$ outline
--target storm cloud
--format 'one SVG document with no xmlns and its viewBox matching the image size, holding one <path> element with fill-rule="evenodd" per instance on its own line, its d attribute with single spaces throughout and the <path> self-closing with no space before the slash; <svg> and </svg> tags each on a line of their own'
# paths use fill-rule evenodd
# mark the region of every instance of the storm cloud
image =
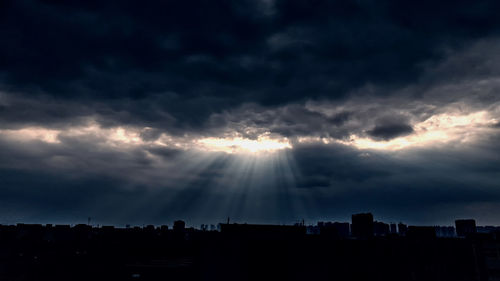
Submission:
<svg viewBox="0 0 500 281">
<path fill-rule="evenodd" d="M 500 18 L 495 14 L 500 8 L 498 1 L 287 1 L 275 0 L 243 1 L 154 1 L 146 4 L 135 1 L 57 1 L 23 0 L 0 2 L 0 216 L 1 222 L 77 222 L 90 216 L 103 223 L 165 223 L 184 218 L 191 224 L 220 222 L 229 216 L 238 221 L 288 223 L 303 219 L 314 221 L 320 219 L 347 220 L 352 212 L 371 211 L 381 220 L 450 224 L 456 217 L 476 217 L 480 223 L 499 224 L 500 197 L 499 180 L 500 94 Z"/>
</svg>

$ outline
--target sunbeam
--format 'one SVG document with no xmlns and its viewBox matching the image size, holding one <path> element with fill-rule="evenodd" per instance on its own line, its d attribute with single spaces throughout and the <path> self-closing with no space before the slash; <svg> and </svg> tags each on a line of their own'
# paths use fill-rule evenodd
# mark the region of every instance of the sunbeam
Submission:
<svg viewBox="0 0 500 281">
<path fill-rule="evenodd" d="M 203 138 L 196 141 L 200 144 L 199 148 L 208 151 L 220 151 L 230 153 L 248 153 L 271 152 L 288 148 L 291 148 L 291 144 L 289 142 L 286 138 L 270 138 L 268 134 L 264 134 L 255 139 L 249 139 L 240 137 L 224 138 L 217 138 L 213 137 L 207 138 Z"/>
</svg>

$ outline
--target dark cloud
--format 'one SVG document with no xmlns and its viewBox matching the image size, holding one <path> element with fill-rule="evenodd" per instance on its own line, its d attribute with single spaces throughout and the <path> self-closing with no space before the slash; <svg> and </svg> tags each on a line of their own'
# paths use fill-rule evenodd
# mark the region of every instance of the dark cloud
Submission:
<svg viewBox="0 0 500 281">
<path fill-rule="evenodd" d="M 337 98 L 345 96 L 351 90 L 369 83 L 395 87 L 416 81 L 424 71 L 423 64 L 440 61 L 445 54 L 442 49 L 459 49 L 476 38 L 496 35 L 500 22 L 492 12 L 499 8 L 497 1 L 482 1 L 472 4 L 466 1 L 448 2 L 421 1 L 414 3 L 391 1 L 375 2 L 369 1 L 267 1 L 219 1 L 215 3 L 199 1 L 160 1 L 142 4 L 133 1 L 101 2 L 97 1 L 73 2 L 23 0 L 3 2 L 0 35 L 2 39 L 0 66 L 3 90 L 28 95 L 42 94 L 86 104 L 102 101 L 114 111 L 127 111 L 138 121 L 151 122 L 169 114 L 175 126 L 200 125 L 209 114 L 247 102 L 271 105 L 320 97 Z M 130 103 L 142 105 L 130 107 Z"/>
<path fill-rule="evenodd" d="M 498 223 L 500 218 L 490 214 L 500 211 L 498 146 L 500 70 L 499 1 L 330 1 L 326 0 L 162 1 L 73 1 L 9 0 L 0 2 L 0 210 L 5 220 L 70 221 L 91 216 L 110 223 L 159 223 L 183 217 L 199 223 L 228 217 L 254 222 L 289 222 L 301 217 L 347 219 L 351 212 L 372 211 L 390 220 L 408 219 L 414 222 L 449 222 L 454 214 L 481 216 L 482 221 Z M 294 148 L 270 158 L 246 157 L 206 151 L 196 140 L 207 137 L 240 136 L 254 141 L 263 135 L 288 140 Z M 429 142 L 399 150 L 373 150 L 356 148 L 356 138 L 386 144 L 398 137 L 424 134 L 438 129 L 450 142 Z M 132 132 L 132 138 L 117 134 L 117 128 Z M 38 130 L 18 133 L 23 128 Z"/>
<path fill-rule="evenodd" d="M 368 131 L 368 134 L 373 137 L 376 138 L 384 140 L 389 140 L 393 138 L 402 136 L 410 134 L 413 132 L 413 127 L 407 124 L 385 124 L 383 125 L 376 125 L 372 130 Z"/>
</svg>

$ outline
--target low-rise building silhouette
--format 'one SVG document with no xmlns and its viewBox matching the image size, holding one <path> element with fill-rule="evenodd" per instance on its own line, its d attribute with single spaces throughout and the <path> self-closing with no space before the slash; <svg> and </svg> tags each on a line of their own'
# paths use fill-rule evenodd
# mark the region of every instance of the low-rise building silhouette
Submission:
<svg viewBox="0 0 500 281">
<path fill-rule="evenodd" d="M 455 228 L 452 226 L 435 226 L 435 229 L 437 237 L 455 237 L 456 235 Z"/>
<path fill-rule="evenodd" d="M 408 231 L 406 235 L 407 237 L 415 239 L 431 239 L 436 238 L 436 231 L 434 226 L 409 226 Z"/>
<path fill-rule="evenodd" d="M 457 219 L 459 220 L 455 220 L 455 226 L 456 228 L 457 236 L 461 237 L 465 237 L 469 234 L 476 233 L 477 231 L 476 227 L 476 223 L 474 219 Z"/>
<path fill-rule="evenodd" d="M 302 237 L 306 235 L 306 227 L 302 225 L 272 225 L 250 224 L 235 224 L 221 224 L 221 233 L 226 236 L 249 238 L 258 239 L 277 239 L 298 237 Z"/>
<path fill-rule="evenodd" d="M 321 235 L 340 238 L 346 238 L 350 236 L 350 224 L 347 222 L 319 222 L 318 224 L 319 232 Z"/>
<path fill-rule="evenodd" d="M 374 225 L 374 235 L 379 236 L 385 236 L 389 234 L 390 229 L 388 224 L 381 222 L 375 221 L 373 225 Z"/>
</svg>

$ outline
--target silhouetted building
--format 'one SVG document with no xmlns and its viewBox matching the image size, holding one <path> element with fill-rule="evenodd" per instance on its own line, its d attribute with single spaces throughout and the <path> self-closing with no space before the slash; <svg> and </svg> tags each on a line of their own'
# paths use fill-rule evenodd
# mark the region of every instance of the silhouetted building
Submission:
<svg viewBox="0 0 500 281">
<path fill-rule="evenodd" d="M 333 225 L 333 227 L 337 229 L 339 237 L 346 238 L 350 236 L 350 224 L 347 222 L 334 222 Z"/>
<path fill-rule="evenodd" d="M 476 229 L 478 233 L 491 233 L 500 232 L 500 227 L 490 226 L 477 226 Z"/>
<path fill-rule="evenodd" d="M 436 232 L 435 227 L 431 226 L 409 226 L 408 231 L 406 236 L 410 238 L 423 239 L 429 239 L 436 238 Z"/>
<path fill-rule="evenodd" d="M 348 222 L 319 222 L 318 224 L 319 232 L 321 235 L 340 238 L 345 238 L 349 237 L 350 233 L 350 227 Z"/>
<path fill-rule="evenodd" d="M 0 280 L 70 280 L 201 280 L 267 280 L 382 280 L 386 281 L 415 280 L 465 281 L 474 280 L 500 280 L 500 237 L 496 234 L 474 233 L 467 239 L 444 238 L 436 239 L 419 239 L 433 237 L 438 233 L 448 233 L 454 227 L 410 227 L 406 238 L 393 235 L 368 239 L 335 239 L 330 236 L 306 236 L 304 224 L 293 226 L 267 225 L 222 224 L 223 233 L 198 230 L 179 222 L 175 227 L 183 232 L 160 232 L 161 228 L 154 228 L 154 235 L 147 231 L 147 227 L 120 228 L 104 227 L 92 227 L 85 225 L 50 227 L 30 224 L 0 225 Z M 346 223 L 321 223 L 320 226 L 339 230 Z M 497 227 L 485 227 L 480 230 L 494 231 Z M 374 221 L 374 228 L 384 226 Z"/>
<path fill-rule="evenodd" d="M 154 233 L 155 231 L 155 226 L 153 225 L 148 225 L 143 229 L 147 232 L 150 233 Z"/>
<path fill-rule="evenodd" d="M 286 238 L 301 237 L 306 234 L 306 227 L 301 225 L 269 225 L 247 224 L 221 224 L 221 233 L 227 236 L 240 237 L 250 238 L 257 239 L 277 239 Z"/>
<path fill-rule="evenodd" d="M 93 228 L 89 225 L 85 224 L 78 224 L 73 227 L 74 232 L 75 231 L 80 232 L 91 231 L 92 229 Z"/>
<path fill-rule="evenodd" d="M 476 223 L 474 219 L 460 219 L 455 221 L 456 231 L 458 236 L 463 237 L 469 234 L 476 233 L 477 231 L 476 227 Z"/>
<path fill-rule="evenodd" d="M 351 230 L 352 236 L 360 238 L 365 238 L 372 237 L 374 232 L 374 228 L 373 215 L 370 213 L 361 213 L 359 214 L 354 214 L 352 215 L 352 219 Z"/>
<path fill-rule="evenodd" d="M 447 238 L 455 237 L 455 228 L 452 226 L 435 226 L 436 235 L 439 237 L 449 237 Z"/>
<path fill-rule="evenodd" d="M 54 229 L 55 228 L 57 230 L 69 230 L 71 228 L 70 225 L 55 225 Z"/>
<path fill-rule="evenodd" d="M 399 235 L 404 236 L 406 236 L 408 229 L 407 225 L 402 223 L 399 223 L 398 226 L 398 231 Z"/>
<path fill-rule="evenodd" d="M 320 230 L 319 226 L 310 225 L 306 227 L 306 233 L 310 235 L 318 235 L 320 234 Z"/>
<path fill-rule="evenodd" d="M 389 225 L 385 223 L 376 221 L 373 223 L 374 229 L 374 234 L 377 236 L 386 236 L 388 233 L 389 235 Z"/>
<path fill-rule="evenodd" d="M 185 222 L 181 220 L 176 220 L 178 221 L 174 221 L 174 223 L 173 228 L 174 232 L 184 232 L 185 228 Z"/>
<path fill-rule="evenodd" d="M 391 223 L 390 226 L 390 233 L 393 234 L 397 234 L 397 228 L 395 223 Z"/>
<path fill-rule="evenodd" d="M 112 232 L 116 229 L 115 228 L 114 226 L 102 226 L 101 229 L 103 231 L 108 232 Z M 56 224 L 56 228 L 58 227 Z M 69 226 L 68 227 L 69 229 Z"/>
</svg>

